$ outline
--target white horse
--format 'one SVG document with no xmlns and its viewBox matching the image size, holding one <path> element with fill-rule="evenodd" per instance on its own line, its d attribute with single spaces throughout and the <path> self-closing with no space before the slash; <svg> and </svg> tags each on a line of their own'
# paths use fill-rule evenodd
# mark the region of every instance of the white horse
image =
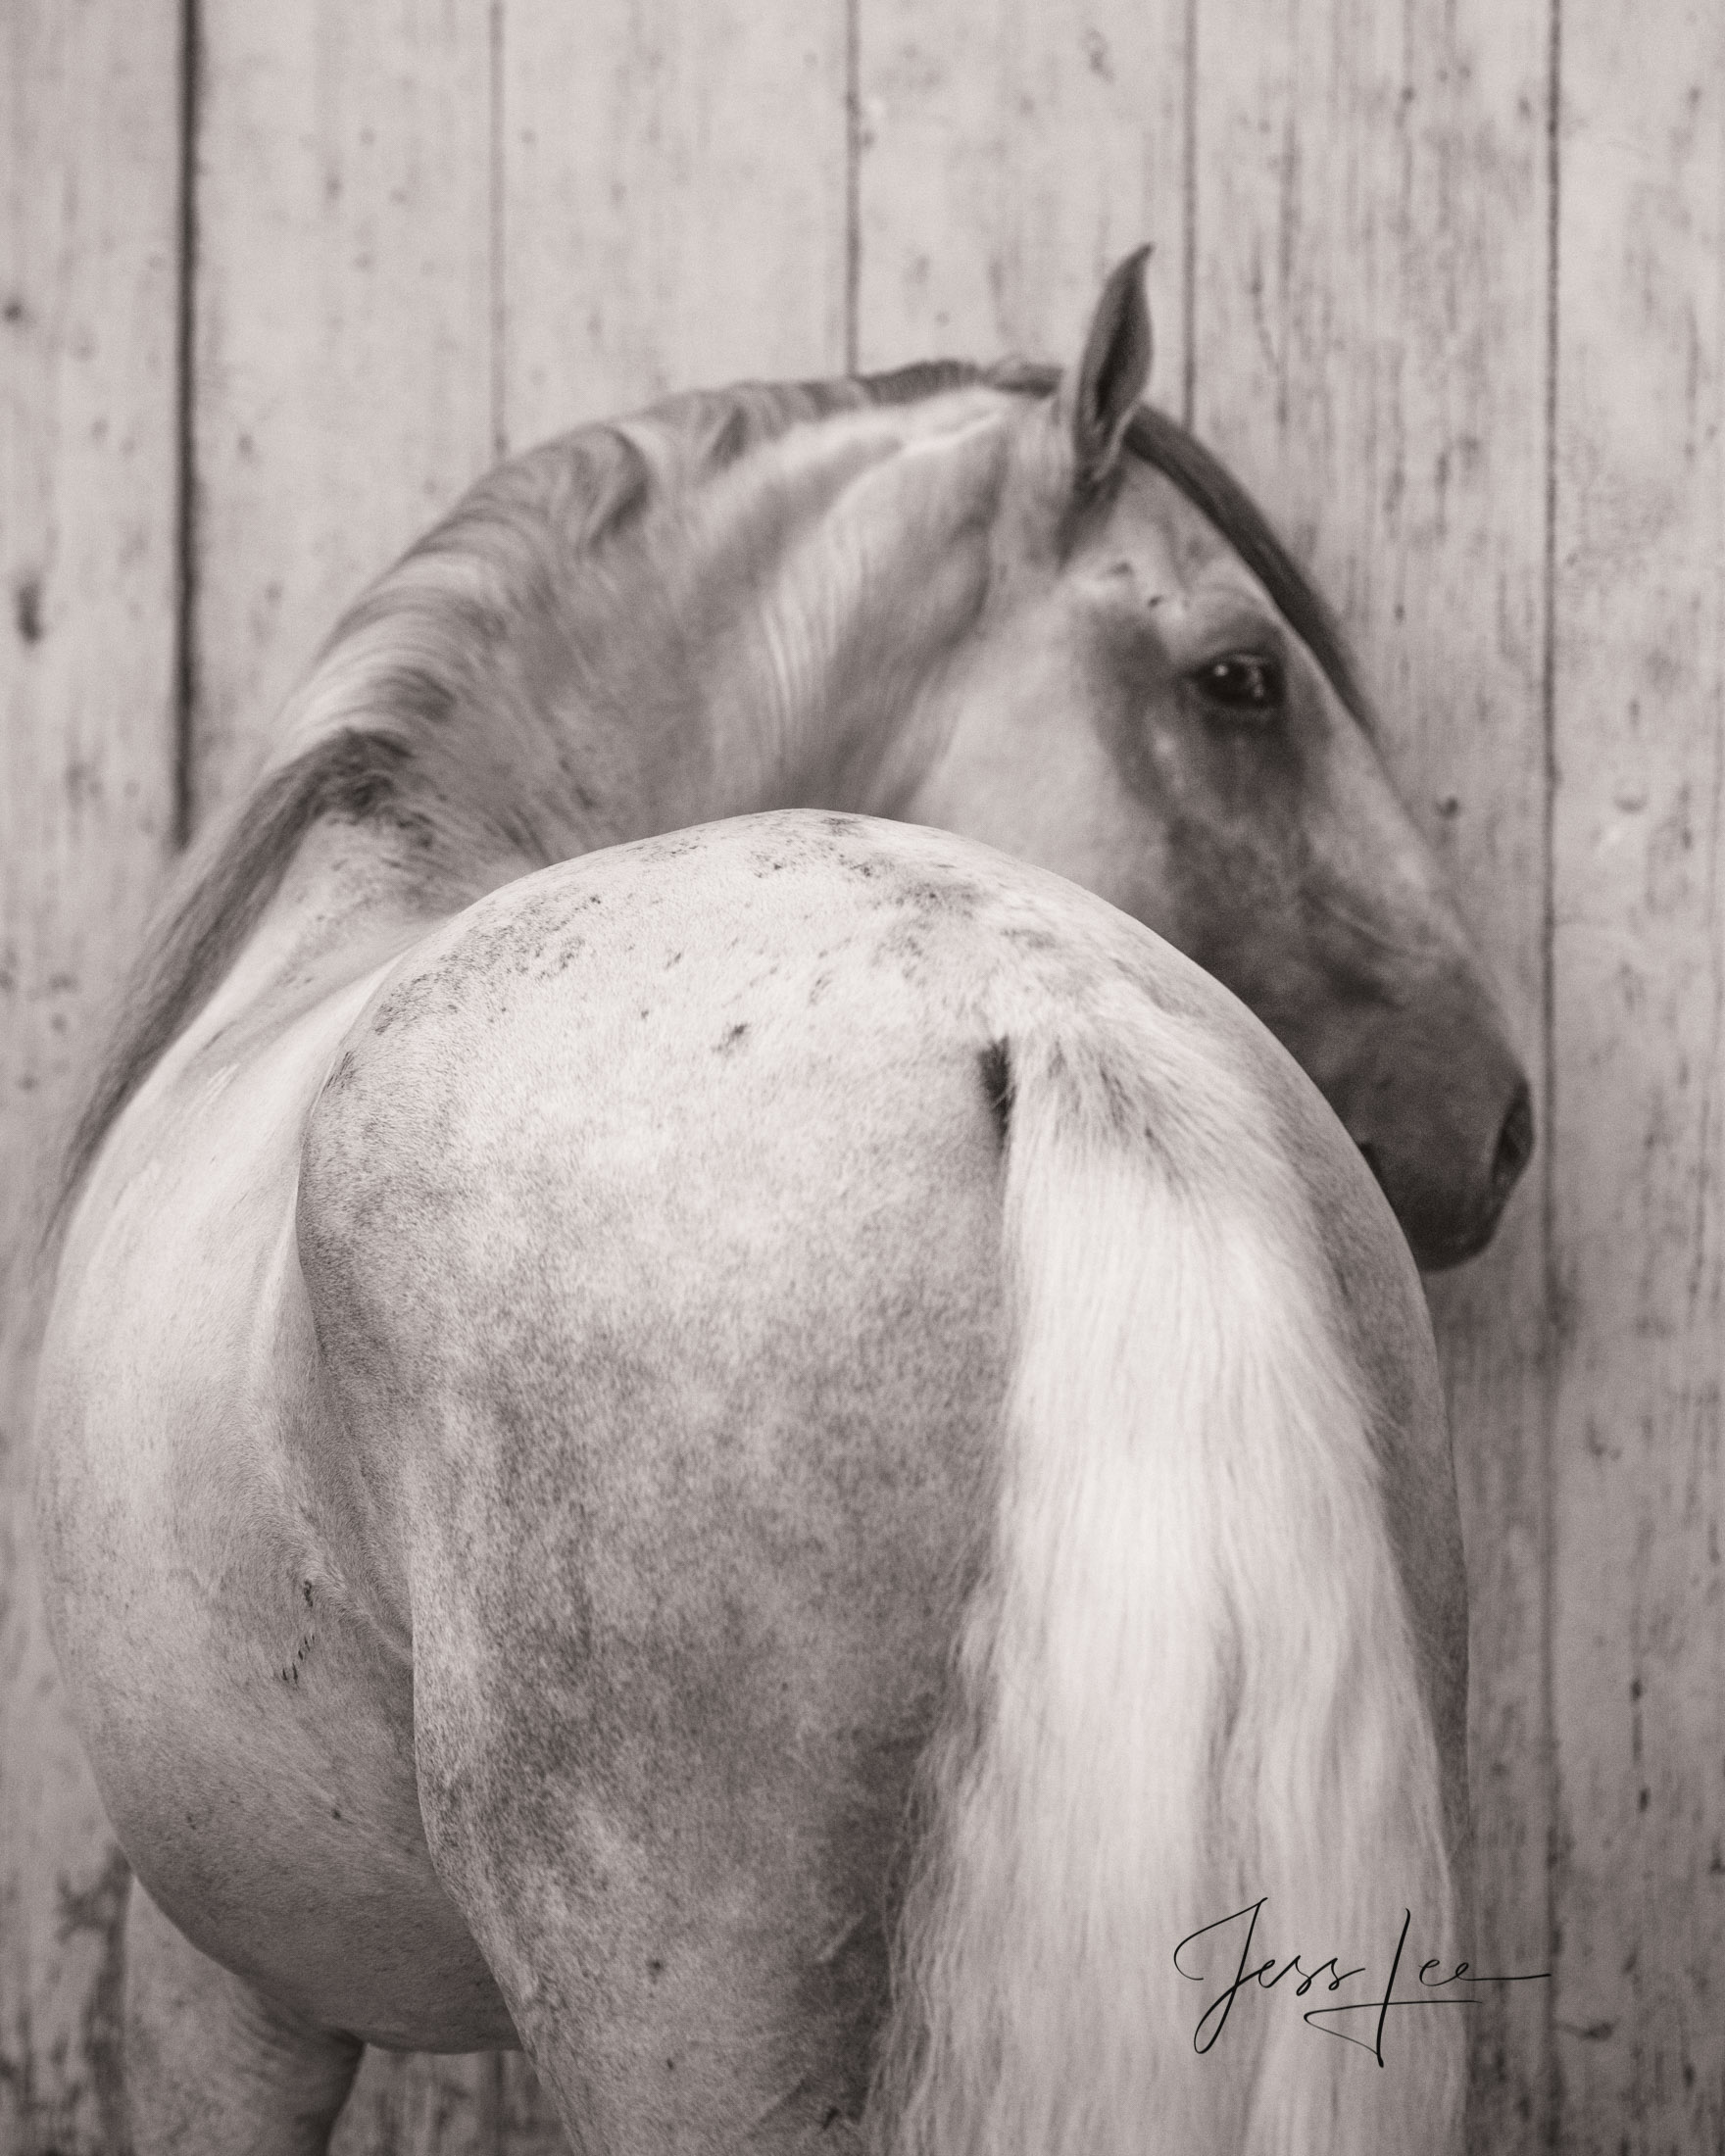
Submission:
<svg viewBox="0 0 1725 2156">
<path fill-rule="evenodd" d="M 1138 407 L 1150 342 L 1135 257 L 1110 278 L 1071 377 L 963 369 L 693 399 L 552 445 L 497 471 L 344 622 L 291 710 L 266 774 L 200 853 L 149 948 L 73 1156 L 39 1405 L 40 1517 L 56 1643 L 106 1803 L 135 1872 L 127 1942 L 127 2070 L 138 2152 L 321 2149 L 364 2044 L 527 2047 L 584 2149 L 869 2144 L 890 2151 L 1451 2151 L 1459 2144 L 1466 1613 L 1449 1454 L 1417 1275 L 1362 1152 L 1423 1259 L 1452 1262 L 1487 1237 L 1532 1143 L 1525 1085 L 1443 882 L 1392 794 L 1325 613 L 1235 485 L 1181 431 Z M 1341 1123 L 1269 1033 L 1154 927 L 1237 988 L 1318 1079 Z"/>
</svg>

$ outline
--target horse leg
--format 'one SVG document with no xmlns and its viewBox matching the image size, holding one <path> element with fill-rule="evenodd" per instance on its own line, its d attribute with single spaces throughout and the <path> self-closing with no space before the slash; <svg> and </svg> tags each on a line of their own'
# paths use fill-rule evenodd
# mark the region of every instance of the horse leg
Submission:
<svg viewBox="0 0 1725 2156">
<path fill-rule="evenodd" d="M 964 1592 L 982 1559 L 1002 1383 L 993 1130 L 967 1061 L 959 1108 L 933 1084 L 882 1132 L 875 1159 L 844 1129 L 781 1104 L 768 1136 L 789 1161 L 760 1178 L 782 1201 L 714 1208 L 707 1153 L 625 1183 L 608 1216 L 582 1186 L 589 1150 L 568 1142 L 550 1159 L 519 1145 L 529 1196 L 555 1205 L 548 1233 L 497 1178 L 460 1182 L 477 1212 L 445 1219 L 434 1255 L 355 1179 L 334 1195 L 314 1153 L 302 1197 L 301 1245 L 344 1419 L 372 1452 L 409 1462 L 402 1515 L 413 1592 L 416 1771 L 433 1865 L 494 1974 L 523 2043 L 589 2156 L 859 2146 L 876 2032 L 890 2009 L 888 1951 L 912 1777 L 938 1714 Z M 945 1157 L 913 1126 L 941 1117 Z M 507 1283 L 486 1273 L 499 1247 L 512 1259 Z M 800 1157 L 824 1146 L 837 1171 Z"/>
<path fill-rule="evenodd" d="M 680 1010 L 640 1076 L 618 1067 L 586 974 L 569 973 L 484 1020 L 481 1054 L 380 1024 L 312 1116 L 301 1174 L 299 1249 L 334 1399 L 357 1455 L 372 1462 L 409 1578 L 418 1788 L 433 1864 L 496 1979 L 521 2040 L 589 2156 L 844 2145 L 862 2126 L 876 2032 L 890 2008 L 888 1950 L 912 1778 L 938 1714 L 965 1593 L 984 1558 L 1003 1382 L 996 1132 L 972 1054 L 898 1032 L 857 1077 L 879 1023 L 812 1027 L 800 974 L 784 1026 L 809 1044 L 760 1066 L 711 1053 L 706 1019 Z M 463 1010 L 469 971 L 437 1017 Z M 854 1111 L 853 1079 L 875 1112 Z"/>
<path fill-rule="evenodd" d="M 164 1915 L 133 1878 L 126 1924 L 125 2019 L 126 2086 L 134 2156 L 320 2156 L 356 2073 L 364 2046 L 356 2039 L 318 2029 L 267 1997 L 195 1948 Z"/>
<path fill-rule="evenodd" d="M 680 1595 L 674 1617 L 709 1635 L 648 1663 L 561 1626 L 556 1575 L 534 1566 L 535 1588 L 552 1620 L 529 1644 L 511 1623 L 473 1638 L 458 1613 L 419 1607 L 420 1785 L 436 1861 L 487 1956 L 536 2068 L 557 2096 L 576 2145 L 598 2156 L 645 2156 L 741 2145 L 760 2152 L 861 2148 L 876 2034 L 889 2009 L 888 1948 L 912 1774 L 927 1735 L 949 1623 L 898 1627 L 896 1671 L 865 1636 L 866 1619 L 819 1607 L 795 1579 L 777 1610 L 733 1572 L 729 1596 Z M 639 1731 L 610 1726 L 611 1710 L 640 1712 Z"/>
<path fill-rule="evenodd" d="M 771 1368 L 736 1269 L 714 1269 L 728 1327 L 699 1325 L 701 1393 L 653 1330 L 658 1309 L 636 1292 L 605 1312 L 606 1345 L 627 1371 L 623 1384 L 567 1392 L 591 1341 L 572 1340 L 559 1288 L 522 1313 L 539 1358 L 525 1385 L 503 1369 L 444 1409 L 477 1421 L 421 1515 L 415 1570 L 416 1753 L 432 1860 L 491 1967 L 525 2046 L 590 2156 L 632 2156 L 745 2145 L 761 2151 L 859 2146 L 876 2034 L 890 2007 L 888 1952 L 912 1778 L 937 1714 L 967 1576 L 978 1561 L 999 1386 L 989 1307 L 951 1249 L 921 1278 L 945 1370 L 903 1321 L 915 1302 L 890 1278 L 877 1310 L 821 1308 L 813 1335 L 859 1358 L 843 1370 L 794 1356 Z M 499 1329 L 498 1354 L 517 1363 L 518 1347 Z"/>
</svg>

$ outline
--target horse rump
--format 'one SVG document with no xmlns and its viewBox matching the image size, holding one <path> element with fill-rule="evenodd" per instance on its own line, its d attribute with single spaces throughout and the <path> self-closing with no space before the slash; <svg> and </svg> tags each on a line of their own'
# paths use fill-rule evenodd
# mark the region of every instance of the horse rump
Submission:
<svg viewBox="0 0 1725 2156">
<path fill-rule="evenodd" d="M 487 899 L 419 954 L 358 1026 L 311 1121 L 298 1242 L 342 1426 L 400 1558 L 412 1622 L 416 1772 L 432 1859 L 583 2146 L 866 2144 L 884 2156 L 1122 2156 L 1131 2149 L 1439 2156 L 1459 2131 L 1460 2014 L 1397 2013 L 1380 2046 L 1366 2013 L 1407 1910 L 1421 1962 L 1456 1945 L 1437 1727 L 1454 1770 L 1455 1667 L 1434 1679 L 1431 1629 L 1452 1622 L 1386 1511 L 1409 1458 L 1441 1458 L 1432 1368 L 1407 1388 L 1417 1427 L 1401 1428 L 1356 1340 L 1362 1267 L 1429 1367 L 1417 1279 L 1382 1200 L 1315 1094 L 1221 990 L 1106 906 L 961 842 L 857 822 L 766 817 L 575 861 Z M 1229 1987 L 1248 1953 L 1290 1979 Z"/>
</svg>

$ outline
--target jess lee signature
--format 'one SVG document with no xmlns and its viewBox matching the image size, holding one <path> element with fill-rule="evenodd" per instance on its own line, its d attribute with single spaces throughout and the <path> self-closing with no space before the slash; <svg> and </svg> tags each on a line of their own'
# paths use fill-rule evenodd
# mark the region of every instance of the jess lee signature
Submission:
<svg viewBox="0 0 1725 2156">
<path fill-rule="evenodd" d="M 1392 2011 L 1432 2006 L 1467 2007 L 1478 2003 L 1477 1998 L 1443 1994 L 1453 1985 L 1549 1981 L 1550 1971 L 1509 1976 L 1476 1976 L 1467 1961 L 1459 1961 L 1449 1975 L 1430 1975 L 1444 1966 L 1436 1956 L 1423 1961 L 1414 1980 L 1419 1988 L 1404 1996 L 1396 1997 L 1396 1985 L 1411 1925 L 1411 1910 L 1405 1910 L 1382 1996 L 1304 2011 L 1304 2020 L 1321 2033 L 1369 2050 L 1383 2068 L 1385 2026 Z M 1280 1963 L 1273 1955 L 1254 1964 L 1253 1941 L 1259 1914 L 1270 1897 L 1265 1896 L 1194 1932 L 1178 1942 L 1172 1958 L 1180 1976 L 1203 1984 L 1210 1972 L 1188 1967 L 1181 1955 L 1197 1942 L 1244 1923 L 1233 1978 L 1205 2008 L 1194 2031 L 1194 2049 L 1204 2055 L 1217 2042 L 1239 1993 L 1254 1983 L 1262 1990 L 1273 1990 L 1291 1976 L 1299 1976 L 1292 1994 L 1303 1998 L 1327 1972 L 1326 1993 L 1333 1994 L 1353 1980 L 1367 1977 L 1366 1967 L 1340 1970 L 1335 1954 L 1306 1971 L 1298 1953 Z M 1370 2037 L 1328 2024 L 1358 2014 L 1375 2016 Z"/>
</svg>

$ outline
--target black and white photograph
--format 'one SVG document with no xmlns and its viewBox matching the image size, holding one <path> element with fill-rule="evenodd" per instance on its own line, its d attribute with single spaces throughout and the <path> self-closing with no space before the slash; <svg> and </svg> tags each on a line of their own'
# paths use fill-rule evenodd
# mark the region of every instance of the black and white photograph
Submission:
<svg viewBox="0 0 1725 2156">
<path fill-rule="evenodd" d="M 1725 13 L 1714 0 L 0 0 L 0 2156 L 1725 2156 Z"/>
</svg>

